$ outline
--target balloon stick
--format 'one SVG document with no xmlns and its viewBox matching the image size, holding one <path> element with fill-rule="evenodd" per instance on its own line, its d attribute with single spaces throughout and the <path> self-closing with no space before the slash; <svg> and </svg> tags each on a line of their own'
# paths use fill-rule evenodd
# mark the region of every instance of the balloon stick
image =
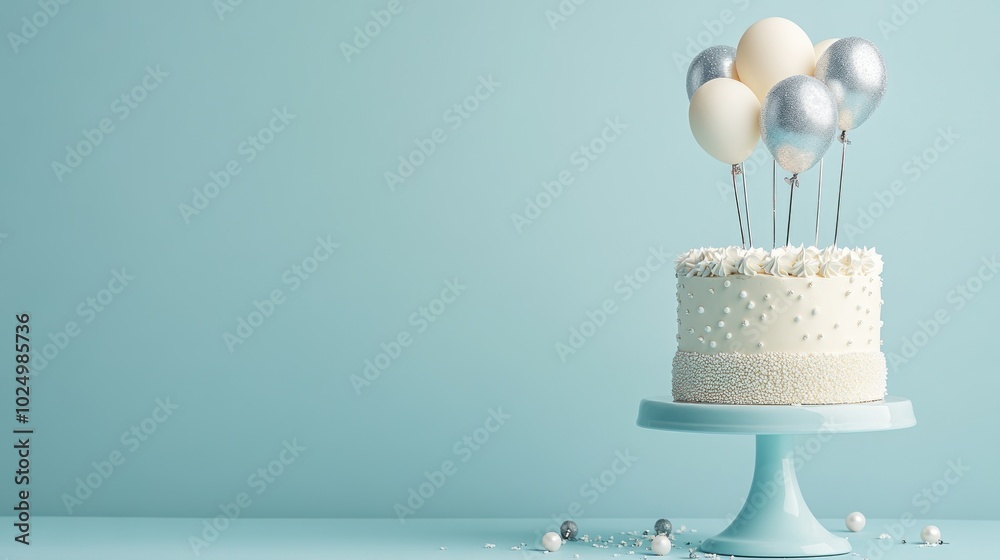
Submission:
<svg viewBox="0 0 1000 560">
<path fill-rule="evenodd" d="M 777 203 L 776 196 L 776 160 L 772 160 L 772 248 L 776 248 L 776 207 Z"/>
<path fill-rule="evenodd" d="M 734 196 L 736 204 L 739 223 L 741 236 L 741 241 L 743 248 L 746 248 L 746 241 L 744 233 L 742 215 L 739 205 L 739 199 L 736 180 L 736 175 L 741 172 L 738 164 L 732 164 L 732 180 L 734 192 Z"/>
<path fill-rule="evenodd" d="M 816 218 L 815 235 L 814 246 L 818 248 L 819 244 L 818 240 L 819 238 L 820 213 L 823 176 L 823 166 L 824 160 L 821 158 L 819 165 L 819 171 L 818 190 L 817 197 Z"/>
<path fill-rule="evenodd" d="M 846 146 L 851 143 L 847 138 L 846 130 L 843 130 L 839 138 L 839 139 L 842 144 L 842 152 L 840 174 L 838 193 L 838 198 L 835 223 L 835 230 L 833 246 L 836 248 L 839 231 L 839 222 L 841 206 L 843 181 L 845 164 Z"/>
<path fill-rule="evenodd" d="M 747 239 L 749 247 L 753 248 L 752 233 L 750 222 L 749 205 L 748 200 L 746 179 L 746 175 L 743 164 L 740 164 L 740 168 L 738 172 L 741 176 L 744 202 L 744 210 L 746 217 Z"/>
<path fill-rule="evenodd" d="M 799 181 L 796 173 L 789 178 L 784 179 L 790 186 L 790 192 L 788 214 L 788 219 L 786 233 L 786 246 L 790 245 L 790 232 L 792 212 L 793 193 L 798 186 Z"/>
</svg>

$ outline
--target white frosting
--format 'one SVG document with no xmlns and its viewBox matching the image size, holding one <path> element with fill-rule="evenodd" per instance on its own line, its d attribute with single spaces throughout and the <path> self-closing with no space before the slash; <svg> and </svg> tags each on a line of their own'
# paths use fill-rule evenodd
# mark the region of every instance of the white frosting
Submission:
<svg viewBox="0 0 1000 560">
<path fill-rule="evenodd" d="M 743 404 L 815 404 L 862 402 L 882 399 L 885 394 L 886 371 L 884 355 L 880 352 L 882 260 L 873 249 L 786 247 L 770 251 L 730 247 L 691 250 L 677 259 L 678 344 L 673 366 L 673 395 L 677 401 Z"/>
<path fill-rule="evenodd" d="M 842 353 L 795 353 L 773 352 L 758 354 L 706 354 L 690 352 L 677 352 L 673 361 L 672 391 L 674 400 L 680 402 L 771 405 L 856 403 L 880 400 L 886 395 L 885 358 L 881 352 Z"/>
<path fill-rule="evenodd" d="M 778 277 L 765 274 L 752 276 L 732 275 L 725 277 L 678 277 L 678 350 L 711 354 L 721 353 L 812 352 L 843 353 L 880 351 L 881 278 L 876 276 L 844 276 L 835 278 L 809 277 Z"/>
<path fill-rule="evenodd" d="M 759 248 L 746 249 L 734 246 L 720 248 L 703 248 L 693 249 L 678 256 L 675 266 L 678 277 L 724 277 L 735 274 L 750 276 L 761 274 L 773 276 L 806 278 L 811 277 L 878 276 L 882 270 L 882 258 L 873 248 L 850 248 L 829 247 L 822 249 L 814 247 L 779 247 L 769 251 Z"/>
</svg>

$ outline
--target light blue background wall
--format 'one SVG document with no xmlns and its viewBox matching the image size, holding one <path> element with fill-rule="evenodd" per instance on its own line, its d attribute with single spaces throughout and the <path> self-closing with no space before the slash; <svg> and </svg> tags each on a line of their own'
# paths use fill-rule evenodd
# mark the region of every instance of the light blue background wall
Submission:
<svg viewBox="0 0 1000 560">
<path fill-rule="evenodd" d="M 814 40 L 857 34 L 877 42 L 886 57 L 891 81 L 881 109 L 853 136 L 843 217 L 857 229 L 847 242 L 877 247 L 885 256 L 884 350 L 896 353 L 941 308 L 948 320 L 914 358 L 890 370 L 889 391 L 913 398 L 920 426 L 901 432 L 837 436 L 801 470 L 802 488 L 818 516 L 840 516 L 856 509 L 880 517 L 995 518 L 999 491 L 994 402 L 999 389 L 995 356 L 1000 279 L 987 281 L 962 309 L 948 294 L 997 253 L 995 25 L 1000 9 L 988 3 L 587 2 L 553 28 L 545 15 L 559 2 L 410 2 L 348 63 L 341 47 L 388 2 L 244 2 L 221 19 L 210 2 L 82 2 L 66 4 L 24 45 L 2 47 L 0 266 L 3 270 L 0 329 L 13 331 L 15 312 L 30 311 L 37 349 L 74 320 L 80 332 L 33 377 L 33 504 L 36 514 L 212 516 L 242 491 L 253 497 L 245 516 L 396 516 L 395 507 L 447 460 L 455 469 L 412 516 L 558 516 L 577 501 L 581 516 L 719 516 L 736 511 L 750 481 L 752 438 L 647 432 L 633 426 L 639 398 L 668 392 L 675 331 L 673 274 L 662 269 L 628 300 L 614 286 L 659 247 L 668 253 L 738 241 L 725 168 L 701 152 L 688 131 L 681 57 L 692 42 L 735 44 L 744 29 L 759 18 L 780 14 L 799 23 Z M 575 180 L 538 219 L 518 232 L 510 217 L 565 168 Z M 619 310 L 565 363 L 554 347 L 609 297 Z M 285 301 L 232 354 L 222 337 L 276 288 Z M 383 175 L 438 127 L 447 139 L 394 191 Z M 233 159 L 241 173 L 187 224 L 179 209 Z M 350 380 L 403 330 L 412 341 L 380 376 L 357 392 Z M 106 117 L 115 128 L 61 181 L 51 167 Z M 584 172 L 569 160 L 576 149 L 601 133 L 607 118 L 629 127 Z M 239 146 L 284 107 L 295 118 L 250 162 Z M 456 278 L 466 288 L 425 331 L 410 317 Z M 340 245 L 295 291 L 282 275 L 312 254 L 320 236 Z M 757 240 L 769 238 L 768 173 L 749 176 Z M 89 496 L 67 509 L 67 496 L 115 451 L 125 459 Z M 121 437 L 166 398 L 179 407 L 139 445 Z M 128 114 L 114 101 L 142 83 L 147 66 L 168 73 Z M 6 38 L 41 8 L 34 2 L 4 2 L 0 14 Z M 121 267 L 135 278 L 98 313 L 83 310 Z M 490 77 L 498 84 L 460 124 L 445 112 Z M 285 441 L 306 448 L 264 486 L 250 476 L 279 458 Z M 590 484 L 625 451 L 637 458 L 602 494 Z M 811 239 L 813 198 L 797 197 L 793 239 Z M 475 452 L 461 438 L 481 436 L 491 409 L 510 416 Z M 6 377 L 3 421 L 13 425 L 13 380 Z M 955 484 L 941 483 L 951 461 L 969 469 Z M 832 216 L 834 188 L 826 188 L 825 217 Z M 801 192 L 814 193 L 815 172 L 808 173 Z M 896 182 L 900 195 L 878 200 Z M 921 170 L 912 158 L 934 159 Z M 870 222 L 858 213 L 874 204 Z"/>
</svg>

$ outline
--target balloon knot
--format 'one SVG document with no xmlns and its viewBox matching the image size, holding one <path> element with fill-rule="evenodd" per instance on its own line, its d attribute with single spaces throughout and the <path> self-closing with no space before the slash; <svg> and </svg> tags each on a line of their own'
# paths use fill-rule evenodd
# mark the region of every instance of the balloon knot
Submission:
<svg viewBox="0 0 1000 560">
<path fill-rule="evenodd" d="M 793 188 L 795 188 L 799 186 L 798 174 L 797 173 L 789 177 L 784 178 L 784 181 L 788 184 Z"/>
<path fill-rule="evenodd" d="M 743 174 L 743 169 L 741 164 L 733 164 L 732 167 L 732 173 L 734 176 Z"/>
<path fill-rule="evenodd" d="M 851 144 L 851 141 L 847 139 L 847 131 L 843 130 L 839 136 L 838 139 L 840 142 L 848 145 Z"/>
</svg>

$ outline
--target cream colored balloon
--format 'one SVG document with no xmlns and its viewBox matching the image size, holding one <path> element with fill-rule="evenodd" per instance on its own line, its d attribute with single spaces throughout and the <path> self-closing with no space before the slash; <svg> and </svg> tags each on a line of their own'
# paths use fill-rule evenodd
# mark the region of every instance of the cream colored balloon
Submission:
<svg viewBox="0 0 1000 560">
<path fill-rule="evenodd" d="M 815 60 L 818 61 L 821 56 L 827 49 L 831 45 L 840 39 L 838 38 L 832 38 L 821 41 L 814 46 Z"/>
<path fill-rule="evenodd" d="M 791 76 L 800 74 L 809 76 L 813 74 L 816 58 L 812 42 L 804 31 L 791 21 L 777 16 L 760 20 L 751 25 L 743 35 L 738 44 L 735 64 L 741 81 L 750 87 L 761 102 L 772 87 L 780 81 Z"/>
<path fill-rule="evenodd" d="M 711 155 L 724 163 L 733 164 L 742 162 L 748 158 L 755 148 L 760 137 L 759 120 L 761 104 L 749 87 L 739 81 L 727 78 L 716 78 L 700 86 L 692 97 L 689 110 L 689 121 L 694 136 L 700 146 Z"/>
</svg>

